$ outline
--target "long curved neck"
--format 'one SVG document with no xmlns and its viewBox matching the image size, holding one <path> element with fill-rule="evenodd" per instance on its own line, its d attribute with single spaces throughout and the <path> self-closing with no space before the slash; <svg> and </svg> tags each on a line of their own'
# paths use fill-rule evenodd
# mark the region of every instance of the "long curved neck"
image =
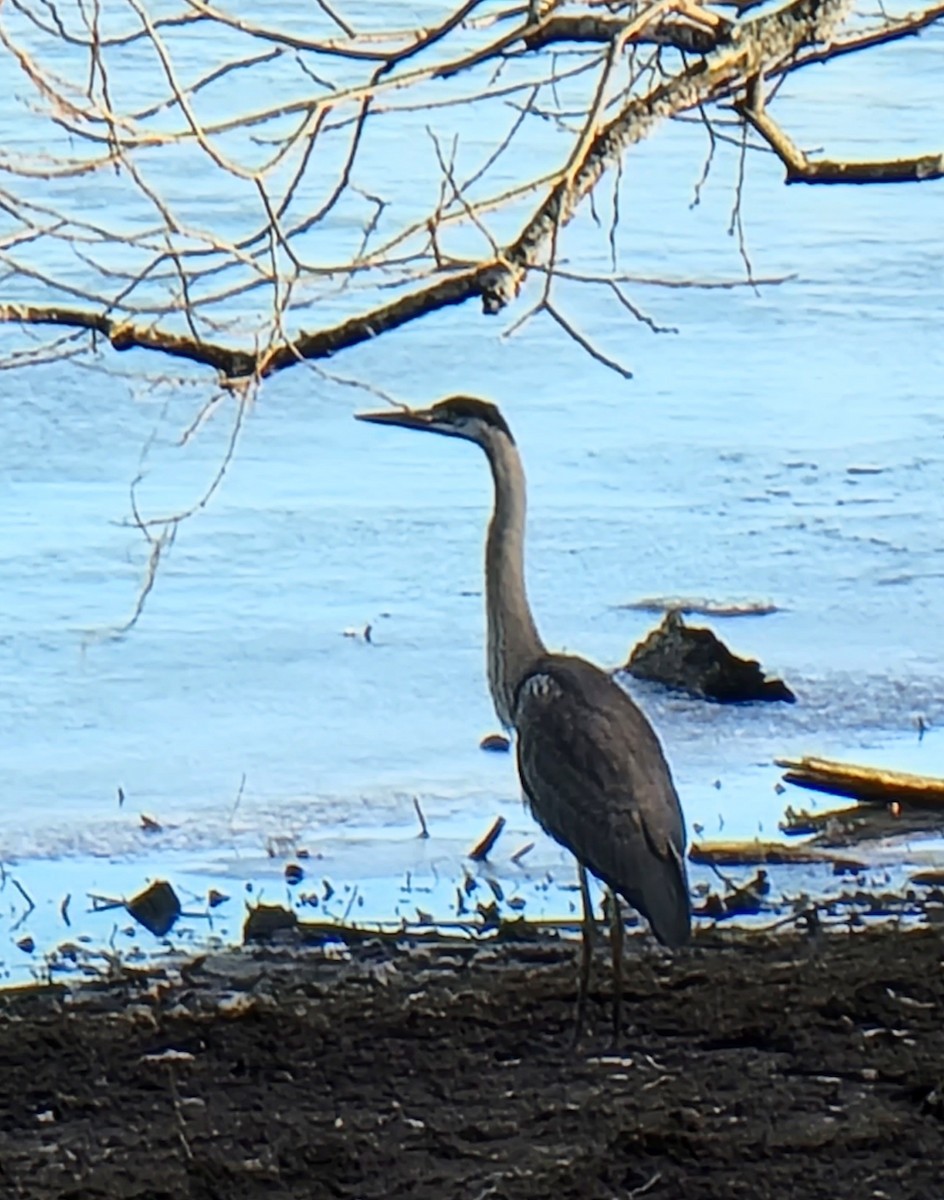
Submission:
<svg viewBox="0 0 944 1200">
<path fill-rule="evenodd" d="M 499 433 L 486 447 L 494 482 L 495 504 L 487 535 L 485 568 L 486 588 L 488 680 L 493 702 L 499 718 L 506 727 L 513 726 L 513 702 L 517 686 L 545 650 L 534 623 L 527 597 L 524 573 L 524 546 L 526 511 L 526 484 L 521 460 L 513 441 Z"/>
</svg>

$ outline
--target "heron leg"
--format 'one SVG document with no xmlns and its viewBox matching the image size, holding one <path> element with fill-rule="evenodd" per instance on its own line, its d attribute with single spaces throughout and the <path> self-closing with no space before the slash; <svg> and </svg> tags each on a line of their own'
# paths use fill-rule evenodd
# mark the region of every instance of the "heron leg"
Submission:
<svg viewBox="0 0 944 1200">
<path fill-rule="evenodd" d="M 622 906 L 619 898 L 614 892 L 610 892 L 611 916 L 610 930 L 613 976 L 613 1041 L 614 1047 L 618 1044 L 621 1034 L 622 983 L 622 970 L 624 943 L 624 926 Z"/>
<path fill-rule="evenodd" d="M 578 862 L 579 881 L 583 911 L 582 934 L 579 963 L 577 1004 L 573 1037 L 573 1046 L 577 1045 L 582 1035 L 586 1017 L 590 973 L 593 951 L 593 909 L 587 872 L 584 866 Z"/>
</svg>

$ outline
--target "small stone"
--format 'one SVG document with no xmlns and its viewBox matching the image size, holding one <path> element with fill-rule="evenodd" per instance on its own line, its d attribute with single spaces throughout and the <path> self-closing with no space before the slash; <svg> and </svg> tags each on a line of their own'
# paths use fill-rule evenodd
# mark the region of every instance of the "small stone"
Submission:
<svg viewBox="0 0 944 1200">
<path fill-rule="evenodd" d="M 139 1060 L 142 1064 L 171 1065 L 189 1065 L 196 1061 L 194 1054 L 188 1051 L 184 1051 L 169 1047 L 159 1052 L 142 1055 Z"/>
</svg>

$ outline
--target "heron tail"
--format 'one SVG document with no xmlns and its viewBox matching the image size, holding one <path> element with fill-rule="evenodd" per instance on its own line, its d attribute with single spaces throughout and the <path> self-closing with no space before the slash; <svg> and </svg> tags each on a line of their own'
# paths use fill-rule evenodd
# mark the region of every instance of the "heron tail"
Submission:
<svg viewBox="0 0 944 1200">
<path fill-rule="evenodd" d="M 653 881 L 651 885 L 638 892 L 623 891 L 624 898 L 646 917 L 657 940 L 662 944 L 672 949 L 680 947 L 691 939 L 691 906 L 684 861 L 675 846 L 671 844 L 668 858 L 663 860 L 665 868 Z"/>
</svg>

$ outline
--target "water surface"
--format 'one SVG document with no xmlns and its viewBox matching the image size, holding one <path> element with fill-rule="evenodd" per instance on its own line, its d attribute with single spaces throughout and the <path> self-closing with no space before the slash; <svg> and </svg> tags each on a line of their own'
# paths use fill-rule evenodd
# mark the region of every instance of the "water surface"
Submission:
<svg viewBox="0 0 944 1200">
<path fill-rule="evenodd" d="M 176 512 L 198 498 L 224 455 L 233 414 L 225 408 L 183 449 L 178 442 L 213 383 L 199 372 L 182 385 L 143 381 L 164 365 L 139 352 L 99 356 L 92 369 L 57 365 L 8 374 L 0 416 L 0 732 L 0 858 L 39 905 L 24 921 L 22 897 L 7 883 L 2 937 L 8 963 L 23 959 L 10 943 L 30 929 L 42 944 L 110 920 L 85 915 L 87 891 L 129 895 L 147 878 L 164 874 L 197 896 L 224 878 L 234 896 L 216 931 L 238 932 L 244 899 L 284 897 L 283 861 L 308 849 L 312 892 L 330 875 L 339 886 L 328 911 L 382 915 L 452 905 L 465 851 L 499 812 L 509 818 L 492 870 L 527 896 L 528 914 L 561 915 L 573 904 L 572 867 L 522 810 L 511 757 L 481 753 L 478 739 L 496 726 L 484 683 L 481 545 L 491 497 L 486 466 L 473 446 L 355 424 L 351 414 L 378 402 L 300 367 L 268 382 L 248 416 L 235 459 L 210 507 L 185 523 L 134 630 L 112 637 L 134 608 L 149 549 L 129 522 L 131 481 L 147 516 Z M 529 575 L 532 601 L 546 642 L 616 666 L 655 618 L 625 605 L 662 594 L 774 603 L 777 614 L 714 623 L 729 645 L 783 676 L 800 698 L 796 705 L 719 708 L 631 684 L 665 742 L 691 826 L 732 837 L 771 836 L 790 797 L 778 794 L 775 756 L 815 753 L 942 773 L 942 518 L 942 185 L 787 189 L 771 155 L 752 154 L 741 208 L 755 274 L 792 277 L 780 286 L 705 291 L 632 285 L 632 299 L 673 335 L 632 322 L 603 290 L 562 283 L 557 300 L 575 322 L 635 372 L 627 383 L 539 318 L 510 339 L 472 306 L 443 312 L 338 358 L 331 367 L 421 404 L 458 389 L 500 402 L 522 447 L 530 483 Z M 680 121 L 632 152 L 624 176 L 618 246 L 623 271 L 676 278 L 743 279 L 744 265 L 729 226 L 739 152 L 722 144 L 697 207 L 690 206 L 706 148 L 703 128 Z M 858 157 L 933 149 L 942 34 L 932 28 L 920 39 L 786 82 L 777 111 L 799 142 Z M 432 176 L 428 141 L 367 141 L 361 170 L 409 206 Z M 567 232 L 564 251 L 583 270 L 608 270 L 608 238 L 584 212 Z M 483 128 L 446 109 L 440 135 L 456 133 L 470 164 L 483 154 Z M 239 223 L 198 176 L 192 201 L 206 219 Z M 10 98 L 0 101 L 0 141 L 20 138 Z M 508 857 L 528 839 L 538 843 L 517 876 Z M 419 798 L 433 837 L 418 843 L 413 798 Z M 561 150 L 535 132 L 534 163 Z M 71 930 L 58 914 L 64 893 L 73 894 Z M 161 822 L 162 833 L 141 832 L 141 812 Z M 393 5 L 403 25 L 417 5 Z M 192 175 L 166 181 L 185 194 Z M 908 77 L 908 104 L 894 81 Z"/>
</svg>

